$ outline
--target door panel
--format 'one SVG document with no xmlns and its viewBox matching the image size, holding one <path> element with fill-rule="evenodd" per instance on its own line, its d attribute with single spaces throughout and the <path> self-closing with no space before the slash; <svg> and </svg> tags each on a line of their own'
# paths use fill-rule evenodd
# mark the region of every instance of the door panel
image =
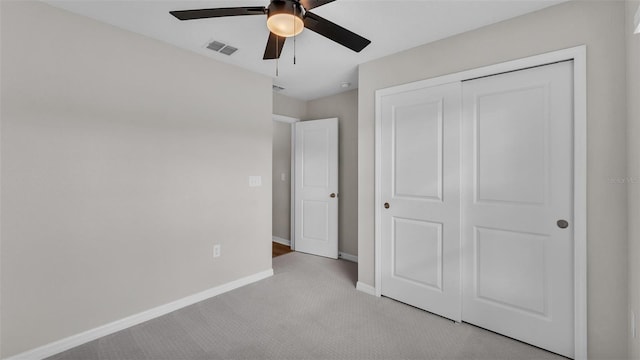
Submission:
<svg viewBox="0 0 640 360">
<path fill-rule="evenodd" d="M 302 156 L 301 160 L 303 168 L 303 173 L 302 180 L 304 188 L 325 188 L 329 187 L 329 160 L 330 156 L 329 149 L 329 137 L 330 129 L 326 127 L 310 126 L 301 126 L 300 137 L 299 139 L 303 146 Z"/>
<path fill-rule="evenodd" d="M 476 153 L 482 155 L 477 160 L 476 174 L 478 179 L 476 201 L 499 201 L 517 204 L 545 204 L 548 191 L 548 130 L 549 112 L 547 100 L 548 84 L 542 84 L 526 88 L 479 95 L 476 100 Z M 515 117 L 519 121 L 512 121 Z"/>
<path fill-rule="evenodd" d="M 408 219 L 394 218 L 393 251 L 393 272 L 392 276 L 406 280 L 415 282 L 423 286 L 429 286 L 438 290 L 442 290 L 442 224 L 425 221 L 419 221 Z"/>
<path fill-rule="evenodd" d="M 477 292 L 476 297 L 485 301 L 520 310 L 546 316 L 548 292 L 546 278 L 546 263 L 545 259 L 547 236 L 541 235 L 476 227 L 474 243 L 475 255 Z M 505 252 L 511 256 L 504 256 Z"/>
<path fill-rule="evenodd" d="M 381 280 L 381 290 L 384 295 L 455 320 L 460 321 L 460 251 L 459 229 L 460 225 L 459 186 L 460 83 L 455 83 L 389 95 L 381 99 L 382 166 L 381 193 L 382 202 L 390 205 L 388 209 L 381 208 L 381 243 L 382 247 Z"/>
<path fill-rule="evenodd" d="M 294 124 L 295 134 L 294 159 L 295 163 L 294 198 L 295 221 L 294 228 L 294 250 L 298 251 L 338 259 L 338 197 L 329 195 L 338 193 L 338 119 L 325 119 L 299 122 Z"/>
<path fill-rule="evenodd" d="M 303 200 L 302 213 L 302 217 L 303 221 L 302 226 L 302 237 L 305 239 L 323 242 L 328 242 L 328 227 L 327 225 L 329 221 L 328 216 L 328 206 L 327 201 L 323 201 Z"/>
<path fill-rule="evenodd" d="M 395 148 L 393 149 L 395 170 L 393 173 L 394 197 L 433 199 L 441 201 L 442 187 L 442 99 L 433 102 L 406 106 L 399 106 L 394 109 L 392 123 Z"/>
<path fill-rule="evenodd" d="M 463 320 L 569 357 L 573 357 L 573 228 L 561 229 L 555 224 L 559 218 L 572 222 L 572 153 L 573 145 L 572 62 L 566 62 L 463 82 L 463 177 L 462 211 L 463 267 Z"/>
</svg>

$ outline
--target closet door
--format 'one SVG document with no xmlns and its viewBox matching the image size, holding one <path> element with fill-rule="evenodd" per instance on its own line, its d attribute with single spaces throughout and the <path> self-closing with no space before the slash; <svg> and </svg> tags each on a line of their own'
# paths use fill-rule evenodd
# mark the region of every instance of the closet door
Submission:
<svg viewBox="0 0 640 360">
<path fill-rule="evenodd" d="M 569 357 L 574 355 L 573 231 L 572 226 L 573 77 L 572 61 L 545 66 L 463 82 L 463 193 L 462 197 L 463 275 L 463 321 L 471 323 Z"/>
<path fill-rule="evenodd" d="M 381 144 L 381 246 L 381 290 L 384 295 L 460 322 L 461 307 L 460 300 L 460 190 L 459 186 L 460 172 L 460 82 L 433 87 L 397 93 L 382 97 L 380 102 Z"/>
</svg>

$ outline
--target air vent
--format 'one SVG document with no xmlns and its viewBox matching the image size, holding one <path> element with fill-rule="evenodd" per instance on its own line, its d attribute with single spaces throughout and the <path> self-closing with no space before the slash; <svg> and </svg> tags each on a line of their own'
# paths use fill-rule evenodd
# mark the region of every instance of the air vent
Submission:
<svg viewBox="0 0 640 360">
<path fill-rule="evenodd" d="M 226 44 L 217 41 L 213 41 L 207 45 L 207 48 L 217 52 L 218 51 L 220 51 Z"/>
<path fill-rule="evenodd" d="M 231 46 L 219 41 L 212 41 L 206 45 L 206 48 L 229 56 L 236 52 L 238 48 Z"/>
<path fill-rule="evenodd" d="M 274 91 L 278 92 L 283 90 L 286 88 L 276 85 L 272 85 L 273 92 Z"/>
<path fill-rule="evenodd" d="M 221 50 L 219 52 L 226 55 L 231 55 L 238 50 L 237 48 L 230 46 L 227 45 Z"/>
</svg>

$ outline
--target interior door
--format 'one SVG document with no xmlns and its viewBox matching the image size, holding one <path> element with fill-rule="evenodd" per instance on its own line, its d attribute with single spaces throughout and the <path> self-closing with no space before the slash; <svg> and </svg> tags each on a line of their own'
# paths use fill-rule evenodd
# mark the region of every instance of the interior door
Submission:
<svg viewBox="0 0 640 360">
<path fill-rule="evenodd" d="M 460 105 L 460 82 L 393 94 L 381 97 L 381 198 L 383 202 L 381 212 L 381 290 L 384 295 L 460 322 L 460 204 L 459 173 Z"/>
<path fill-rule="evenodd" d="M 569 357 L 574 356 L 573 232 L 572 228 L 573 120 L 573 78 L 572 61 L 554 64 L 463 82 L 463 229 L 463 320 Z"/>
<path fill-rule="evenodd" d="M 294 205 L 295 216 L 294 227 L 294 245 L 296 251 L 338 259 L 338 118 L 307 121 L 294 123 L 295 134 L 294 155 L 295 166 Z"/>
</svg>

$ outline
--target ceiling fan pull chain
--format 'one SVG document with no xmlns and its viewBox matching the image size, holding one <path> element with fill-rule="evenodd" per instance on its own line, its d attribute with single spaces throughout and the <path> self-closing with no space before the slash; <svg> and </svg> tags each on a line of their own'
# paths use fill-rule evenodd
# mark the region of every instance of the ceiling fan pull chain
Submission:
<svg viewBox="0 0 640 360">
<path fill-rule="evenodd" d="M 276 77 L 280 76 L 279 75 L 279 56 L 280 58 L 279 49 L 279 45 L 278 47 L 279 38 L 280 37 L 276 36 Z"/>
<path fill-rule="evenodd" d="M 294 50 L 293 63 L 295 66 L 296 62 L 296 42 L 297 34 L 296 30 L 295 11 L 295 5 L 293 8 L 293 14 L 292 18 L 294 31 L 294 39 L 293 38 L 294 46 Z"/>
</svg>

